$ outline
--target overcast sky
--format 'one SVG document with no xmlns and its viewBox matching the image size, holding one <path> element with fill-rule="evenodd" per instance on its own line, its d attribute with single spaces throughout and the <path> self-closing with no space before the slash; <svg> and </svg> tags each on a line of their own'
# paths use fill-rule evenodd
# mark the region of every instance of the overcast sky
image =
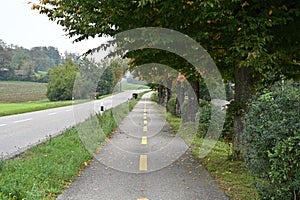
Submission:
<svg viewBox="0 0 300 200">
<path fill-rule="evenodd" d="M 66 33 L 64 32 L 62 27 L 51 21 L 44 15 L 39 14 L 37 10 L 31 10 L 31 5 L 27 3 L 31 0 L 0 0 L 0 37 L 4 42 L 8 44 L 12 44 L 24 47 L 29 49 L 36 46 L 52 46 L 57 47 L 60 52 L 62 53 L 67 50 L 68 52 L 79 53 L 81 54 L 88 50 L 88 49 L 100 46 L 103 39 L 96 39 L 85 41 L 78 43 L 72 44 L 72 40 L 65 36 Z"/>
</svg>

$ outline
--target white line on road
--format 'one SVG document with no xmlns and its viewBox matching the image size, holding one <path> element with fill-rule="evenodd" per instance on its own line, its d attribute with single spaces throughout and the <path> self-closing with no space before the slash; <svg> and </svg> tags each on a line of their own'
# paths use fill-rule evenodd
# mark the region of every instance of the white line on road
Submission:
<svg viewBox="0 0 300 200">
<path fill-rule="evenodd" d="M 32 120 L 32 118 L 28 118 L 26 119 L 15 121 L 13 122 L 16 123 L 24 122 Z"/>
<path fill-rule="evenodd" d="M 50 113 L 48 114 L 49 116 L 58 114 L 55 112 L 54 113 Z"/>
<path fill-rule="evenodd" d="M 70 109 L 66 110 L 66 112 L 69 112 L 73 110 L 74 109 Z"/>
<path fill-rule="evenodd" d="M 8 125 L 6 124 L 0 124 L 0 127 Z"/>
</svg>

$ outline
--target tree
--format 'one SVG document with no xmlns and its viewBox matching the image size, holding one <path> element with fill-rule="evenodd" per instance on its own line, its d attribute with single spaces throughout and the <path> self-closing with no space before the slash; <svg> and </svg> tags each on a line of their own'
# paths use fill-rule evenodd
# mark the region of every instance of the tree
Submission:
<svg viewBox="0 0 300 200">
<path fill-rule="evenodd" d="M 109 68 L 106 68 L 101 76 L 99 81 L 98 82 L 96 91 L 99 92 L 100 95 L 104 95 L 112 93 L 114 86 L 114 74 L 111 68 L 107 67 Z"/>
<path fill-rule="evenodd" d="M 78 71 L 78 65 L 74 64 L 71 60 L 66 60 L 64 64 L 53 68 L 50 71 L 49 78 L 50 80 L 47 86 L 47 97 L 48 97 L 50 101 L 71 100 L 72 98 L 74 82 Z"/>
<path fill-rule="evenodd" d="M 11 62 L 12 57 L 12 53 L 11 49 L 6 48 L 6 44 L 1 40 L 0 41 L 0 80 L 6 80 L 11 79 L 9 78 L 13 76 L 13 70 L 10 64 Z"/>
<path fill-rule="evenodd" d="M 224 79 L 235 82 L 235 105 L 237 110 L 235 120 L 235 140 L 234 145 L 237 155 L 241 150 L 241 140 L 244 127 L 243 122 L 244 116 L 248 109 L 248 105 L 250 98 L 260 86 L 266 87 L 263 83 L 270 84 L 270 79 L 274 80 L 281 76 L 273 71 L 288 71 L 279 58 L 285 58 L 288 64 L 294 66 L 289 68 L 297 71 L 299 53 L 296 50 L 299 45 L 299 37 L 291 44 L 294 54 L 290 55 L 287 50 L 271 47 L 278 47 L 285 41 L 277 39 L 276 30 L 292 29 L 299 20 L 300 8 L 300 2 L 292 0 L 250 1 L 240 0 L 232 1 L 228 0 L 224 1 L 215 0 L 197 1 L 180 0 L 176 1 L 149 0 L 129 1 L 101 1 L 93 0 L 81 3 L 76 1 L 63 0 L 59 1 L 51 0 L 49 1 L 40 1 L 40 5 L 33 5 L 33 8 L 48 16 L 51 20 L 55 20 L 64 27 L 70 37 L 75 36 L 75 41 L 80 41 L 90 37 L 96 37 L 108 35 L 112 36 L 123 31 L 140 27 L 163 27 L 176 30 L 186 34 L 201 44 L 209 53 L 216 63 Z M 179 64 L 182 69 L 181 73 L 185 75 L 189 81 L 197 80 L 196 72 Z M 300 35 L 298 28 L 296 33 Z"/>
</svg>

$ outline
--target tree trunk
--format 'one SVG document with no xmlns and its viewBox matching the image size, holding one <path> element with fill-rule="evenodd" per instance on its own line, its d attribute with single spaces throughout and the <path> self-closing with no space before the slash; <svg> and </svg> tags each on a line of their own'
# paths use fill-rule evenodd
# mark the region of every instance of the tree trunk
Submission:
<svg viewBox="0 0 300 200">
<path fill-rule="evenodd" d="M 187 122 L 195 122 L 197 111 L 198 113 L 199 97 L 199 84 L 198 80 L 192 80 L 194 81 L 190 81 L 190 86 L 192 87 L 188 87 L 188 102 L 186 114 L 187 118 Z"/>
<path fill-rule="evenodd" d="M 166 87 L 167 93 L 166 108 L 167 112 L 175 113 L 173 112 L 175 111 L 170 109 L 173 109 L 169 107 L 168 104 L 169 101 L 172 97 L 172 86 L 173 78 L 171 77 L 170 76 L 167 80 L 167 89 Z"/>
<path fill-rule="evenodd" d="M 244 121 L 245 115 L 248 111 L 248 103 L 250 102 L 251 98 L 254 93 L 253 80 L 253 69 L 249 67 L 248 68 L 244 67 L 240 68 L 236 67 L 235 70 L 235 99 L 236 113 L 234 121 L 234 126 L 233 147 L 233 156 L 238 159 L 241 159 L 243 148 L 242 150 L 243 145 L 242 140 L 243 142 Z"/>
<path fill-rule="evenodd" d="M 165 90 L 164 86 L 159 86 L 158 89 L 158 104 L 163 105 L 164 105 L 166 96 L 165 91 Z"/>
<path fill-rule="evenodd" d="M 181 114 L 181 106 L 183 105 L 184 99 L 184 91 L 181 81 L 177 81 L 177 88 L 176 92 L 177 96 L 176 101 L 176 116 L 178 116 L 178 118 Z"/>
</svg>

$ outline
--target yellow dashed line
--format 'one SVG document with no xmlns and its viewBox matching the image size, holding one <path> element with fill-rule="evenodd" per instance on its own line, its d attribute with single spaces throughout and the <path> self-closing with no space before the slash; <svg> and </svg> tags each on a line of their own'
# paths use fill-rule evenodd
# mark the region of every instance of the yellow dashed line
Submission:
<svg viewBox="0 0 300 200">
<path fill-rule="evenodd" d="M 147 198 L 139 198 L 136 200 L 150 200 Z"/>
<path fill-rule="evenodd" d="M 143 131 L 145 132 L 149 131 L 148 130 L 147 126 L 144 126 Z"/>
<path fill-rule="evenodd" d="M 139 168 L 140 171 L 147 171 L 147 155 L 140 155 L 140 159 Z"/>
<path fill-rule="evenodd" d="M 147 123 L 147 120 L 144 120 L 144 125 L 148 124 Z"/>
<path fill-rule="evenodd" d="M 141 144 L 145 144 L 143 145 L 147 144 L 147 138 L 148 137 L 144 136 L 143 135 Z"/>
<path fill-rule="evenodd" d="M 144 114 L 144 120 L 148 119 L 147 118 L 146 114 L 145 116 Z"/>
</svg>

